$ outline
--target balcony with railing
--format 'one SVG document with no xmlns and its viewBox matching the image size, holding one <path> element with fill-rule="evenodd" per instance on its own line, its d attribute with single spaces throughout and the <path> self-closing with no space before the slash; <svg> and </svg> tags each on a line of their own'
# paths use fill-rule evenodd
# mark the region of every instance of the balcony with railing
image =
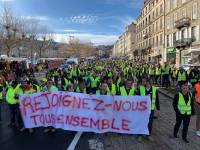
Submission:
<svg viewBox="0 0 200 150">
<path fill-rule="evenodd" d="M 177 29 L 181 29 L 181 28 L 190 26 L 191 22 L 191 18 L 187 17 L 183 17 L 185 18 L 182 18 L 178 20 L 175 22 L 175 26 Z"/>
<path fill-rule="evenodd" d="M 195 40 L 195 38 L 183 38 L 185 39 L 177 40 L 174 42 L 174 47 L 178 48 L 179 49 L 180 48 L 187 47 L 191 46 L 192 42 L 196 41 Z"/>
<path fill-rule="evenodd" d="M 147 39 L 147 38 L 151 37 L 151 33 L 146 33 L 144 34 L 143 35 L 143 39 Z"/>
</svg>

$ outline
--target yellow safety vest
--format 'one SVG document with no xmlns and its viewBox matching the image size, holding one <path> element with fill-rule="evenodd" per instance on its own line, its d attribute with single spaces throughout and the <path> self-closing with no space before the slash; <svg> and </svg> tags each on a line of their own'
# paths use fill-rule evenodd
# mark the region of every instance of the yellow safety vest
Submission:
<svg viewBox="0 0 200 150">
<path fill-rule="evenodd" d="M 186 72 L 184 71 L 183 73 L 179 72 L 178 75 L 178 81 L 186 81 Z"/>
<path fill-rule="evenodd" d="M 187 104 L 186 103 L 184 97 L 182 93 L 179 93 L 179 94 L 178 109 L 182 115 L 186 114 L 187 115 L 191 115 L 191 97 L 189 94 L 189 100 Z"/>
<path fill-rule="evenodd" d="M 156 96 L 157 88 L 153 86 L 152 87 L 152 95 L 151 99 L 152 97 L 151 104 L 151 110 L 155 110 L 156 102 Z M 144 86 L 140 86 L 140 95 L 142 96 L 146 96 L 146 88 Z"/>
<path fill-rule="evenodd" d="M 96 95 L 101 95 L 100 90 L 97 90 L 96 93 Z M 107 90 L 107 94 L 105 95 L 110 95 L 110 94 Z"/>
<path fill-rule="evenodd" d="M 111 89 L 108 87 L 107 86 L 107 91 L 113 95 L 116 95 L 116 85 L 114 84 L 113 83 Z"/>
<path fill-rule="evenodd" d="M 128 94 L 124 86 L 121 87 L 120 88 L 120 92 L 121 96 L 134 96 L 135 94 L 135 90 L 136 89 L 132 88 L 131 89 Z"/>
<path fill-rule="evenodd" d="M 98 83 L 99 81 L 100 83 L 100 77 L 96 77 L 95 80 L 93 76 L 89 79 L 91 79 L 91 86 L 92 88 L 96 88 Z"/>
<path fill-rule="evenodd" d="M 3 100 L 3 92 L 0 92 L 0 100 Z"/>
<path fill-rule="evenodd" d="M 9 102 L 7 103 L 12 105 L 13 104 L 17 104 L 17 100 L 15 99 L 15 95 L 17 91 L 18 89 L 19 91 L 19 89 L 21 85 L 22 84 L 19 84 L 15 87 L 17 88 L 9 87 L 7 92 L 6 95 L 6 101 Z"/>
</svg>

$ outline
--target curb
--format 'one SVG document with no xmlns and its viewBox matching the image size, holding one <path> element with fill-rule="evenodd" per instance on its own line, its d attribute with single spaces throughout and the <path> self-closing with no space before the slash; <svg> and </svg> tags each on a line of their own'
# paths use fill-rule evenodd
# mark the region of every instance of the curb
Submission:
<svg viewBox="0 0 200 150">
<path fill-rule="evenodd" d="M 167 97 L 171 99 L 175 98 L 174 97 L 166 92 L 164 92 L 164 91 L 159 89 L 158 92 L 159 90 L 159 94 L 160 93 Z"/>
</svg>

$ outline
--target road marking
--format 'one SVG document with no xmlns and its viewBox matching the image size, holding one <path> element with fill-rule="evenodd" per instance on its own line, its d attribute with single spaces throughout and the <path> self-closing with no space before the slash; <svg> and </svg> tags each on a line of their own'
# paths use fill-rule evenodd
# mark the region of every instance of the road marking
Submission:
<svg viewBox="0 0 200 150">
<path fill-rule="evenodd" d="M 83 132 L 78 132 L 75 136 L 73 140 L 67 150 L 74 150 L 76 145 L 77 145 L 78 142 Z"/>
</svg>

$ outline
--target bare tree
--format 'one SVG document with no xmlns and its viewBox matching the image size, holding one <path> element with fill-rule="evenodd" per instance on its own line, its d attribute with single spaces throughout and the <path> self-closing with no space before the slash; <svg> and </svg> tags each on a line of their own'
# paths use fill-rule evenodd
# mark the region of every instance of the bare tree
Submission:
<svg viewBox="0 0 200 150">
<path fill-rule="evenodd" d="M 16 46 L 21 40 L 21 33 L 18 31 L 20 31 L 20 27 L 22 23 L 22 22 L 19 18 L 14 15 L 9 7 L 5 5 L 6 6 L 2 8 L 2 10 L 0 18 L 0 30 L 1 38 L 0 36 L 1 42 L 1 49 L 6 52 L 6 53 L 9 57 L 11 50 L 16 47 Z"/>
<path fill-rule="evenodd" d="M 95 54 L 95 49 L 92 43 L 90 42 L 81 42 L 78 38 L 72 37 L 70 37 L 69 40 L 68 44 L 66 46 L 66 51 L 69 55 L 69 52 L 71 56 L 73 55 L 79 57 L 86 57 L 91 56 Z"/>
<path fill-rule="evenodd" d="M 13 49 L 17 50 L 17 51 L 19 57 L 26 52 L 31 58 L 32 60 L 34 52 L 37 52 L 40 58 L 42 56 L 42 52 L 50 47 L 50 43 L 52 42 L 51 38 L 51 34 L 48 34 L 47 29 L 45 26 L 41 26 L 38 20 L 35 19 L 16 16 L 12 13 L 12 9 L 6 5 L 5 5 L 2 10 L 0 18 L 0 49 L 4 51 L 10 57 L 10 53 Z"/>
<path fill-rule="evenodd" d="M 79 39 L 74 37 L 75 36 L 70 36 L 69 39 L 68 45 L 68 49 L 71 53 L 71 54 L 75 56 L 80 57 L 81 44 Z"/>
</svg>

